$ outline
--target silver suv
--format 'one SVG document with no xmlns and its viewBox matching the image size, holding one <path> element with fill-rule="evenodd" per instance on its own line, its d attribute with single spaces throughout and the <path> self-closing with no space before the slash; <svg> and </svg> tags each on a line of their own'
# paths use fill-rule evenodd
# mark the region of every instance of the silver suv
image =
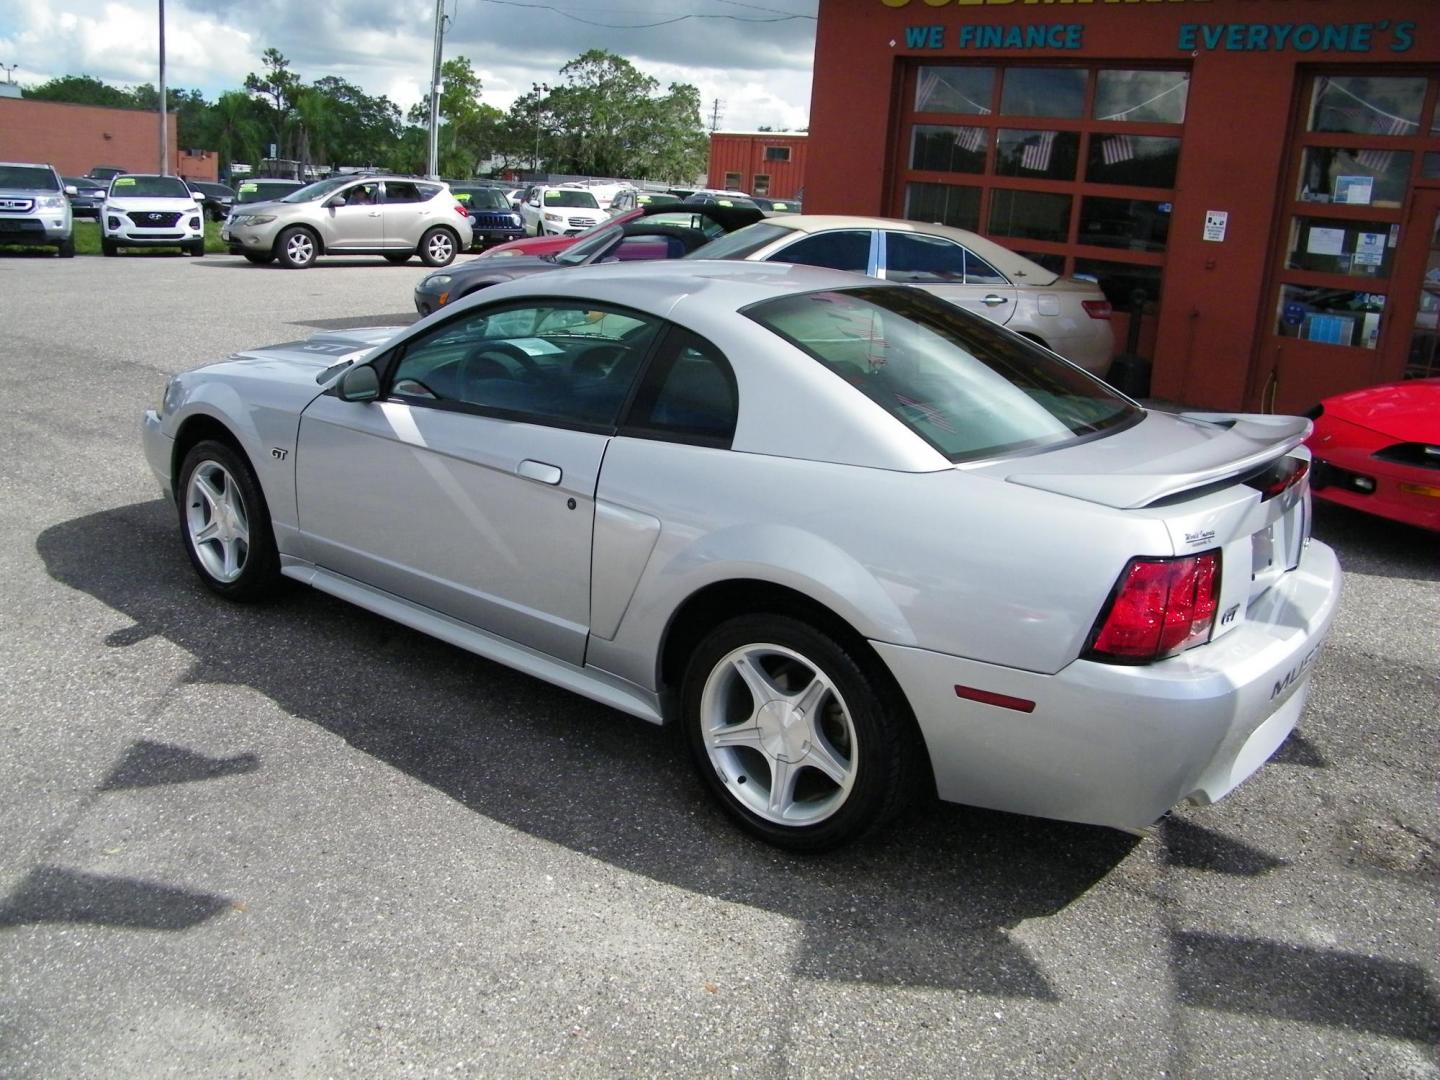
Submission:
<svg viewBox="0 0 1440 1080">
<path fill-rule="evenodd" d="M 319 255 L 382 255 L 391 262 L 402 263 L 417 253 L 426 266 L 447 266 L 458 252 L 470 248 L 473 230 L 467 210 L 453 197 L 446 183 L 388 175 L 340 176 L 304 186 L 274 201 L 242 204 L 233 209 L 220 233 L 231 251 L 258 265 L 277 261 L 289 269 L 308 268 Z"/>
<path fill-rule="evenodd" d="M 48 164 L 18 163 L 0 163 L 0 244 L 21 244 L 57 247 L 59 256 L 66 259 L 74 256 L 72 212 L 68 196 L 76 193 L 74 186 L 66 187 L 56 170 Z"/>
</svg>

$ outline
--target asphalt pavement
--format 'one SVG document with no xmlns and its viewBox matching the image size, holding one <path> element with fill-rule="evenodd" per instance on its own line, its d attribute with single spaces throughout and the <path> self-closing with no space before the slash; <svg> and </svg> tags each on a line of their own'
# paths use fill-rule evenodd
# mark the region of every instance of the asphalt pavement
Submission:
<svg viewBox="0 0 1440 1080">
<path fill-rule="evenodd" d="M 927 806 L 887 834 L 835 855 L 797 859 L 744 838 L 709 804 L 674 738 L 662 731 L 299 587 L 261 607 L 228 606 L 199 586 L 140 452 L 139 419 L 169 375 L 249 345 L 295 339 L 319 328 L 409 322 L 420 266 L 337 260 L 297 273 L 226 257 L 49 258 L 0 253 L 0 582 L 0 1077 L 333 1076 L 1427 1077 L 1437 1075 L 1436 747 L 1440 545 L 1431 535 L 1320 507 L 1315 533 L 1336 547 L 1347 574 L 1344 602 L 1299 728 L 1273 762 L 1219 806 L 1178 811 L 1143 837 L 950 806 Z"/>
</svg>

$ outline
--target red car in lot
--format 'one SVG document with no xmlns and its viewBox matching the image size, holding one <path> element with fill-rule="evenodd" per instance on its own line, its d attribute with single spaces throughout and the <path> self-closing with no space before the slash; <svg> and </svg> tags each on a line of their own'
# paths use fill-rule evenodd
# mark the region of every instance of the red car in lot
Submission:
<svg viewBox="0 0 1440 1080">
<path fill-rule="evenodd" d="M 1429 530 L 1440 531 L 1440 378 L 1427 378 L 1380 385 L 1327 398 L 1307 414 L 1314 422 L 1314 430 L 1306 441 L 1314 456 L 1312 490 L 1314 497 Z"/>
</svg>

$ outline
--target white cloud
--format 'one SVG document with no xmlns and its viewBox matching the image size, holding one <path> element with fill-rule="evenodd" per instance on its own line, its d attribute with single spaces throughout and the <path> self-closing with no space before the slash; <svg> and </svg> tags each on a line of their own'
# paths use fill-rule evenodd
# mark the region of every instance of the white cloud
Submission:
<svg viewBox="0 0 1440 1080">
<path fill-rule="evenodd" d="M 749 7 L 712 0 L 634 0 L 595 6 L 596 19 L 635 24 L 689 14 L 730 15 L 720 19 L 695 19 L 652 28 L 610 29 L 587 25 L 553 11 L 507 6 L 485 0 L 462 0 L 446 43 L 445 56 L 467 55 L 485 83 L 484 100 L 503 109 L 536 82 L 556 83 L 559 67 L 588 49 L 599 48 L 620 54 L 665 85 L 673 81 L 696 84 L 708 112 L 715 97 L 722 99 L 722 128 L 801 127 L 808 123 L 814 20 L 806 18 L 777 22 L 745 21 L 772 17 Z M 425 0 L 172 0 L 167 5 L 167 81 L 171 87 L 200 89 L 208 99 L 241 85 L 247 72 L 260 72 L 262 50 L 277 47 L 306 82 L 332 73 L 407 108 L 425 96 L 432 46 L 434 3 Z M 124 85 L 158 82 L 156 8 L 153 0 L 109 0 L 99 7 L 84 0 L 45 0 L 0 13 L 0 63 L 19 63 L 15 79 L 29 86 L 59 75 L 86 75 Z M 757 7 L 814 16 L 817 0 L 754 0 Z M 556 7 L 593 14 L 572 1 L 557 0 Z"/>
</svg>

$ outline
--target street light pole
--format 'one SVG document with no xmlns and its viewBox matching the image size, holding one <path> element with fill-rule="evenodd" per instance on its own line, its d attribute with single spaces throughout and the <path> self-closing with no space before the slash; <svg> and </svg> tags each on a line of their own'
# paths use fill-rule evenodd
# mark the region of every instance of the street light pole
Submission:
<svg viewBox="0 0 1440 1080">
<path fill-rule="evenodd" d="M 442 86 L 441 75 L 444 27 L 445 20 L 444 9 L 444 0 L 436 0 L 436 7 L 428 142 L 428 167 L 427 176 L 431 179 L 439 179 L 438 159 L 438 134 L 440 99 Z"/>
<path fill-rule="evenodd" d="M 169 152 L 166 79 L 165 70 L 165 19 L 164 0 L 158 0 L 159 16 L 159 150 L 160 163 L 159 170 L 160 175 L 168 175 Z"/>
<path fill-rule="evenodd" d="M 542 92 L 547 95 L 551 89 L 548 84 L 540 83 L 532 83 L 532 91 L 535 97 L 535 141 L 534 154 L 532 158 L 532 173 L 538 173 L 538 161 L 540 149 L 541 118 L 542 112 Z"/>
</svg>

